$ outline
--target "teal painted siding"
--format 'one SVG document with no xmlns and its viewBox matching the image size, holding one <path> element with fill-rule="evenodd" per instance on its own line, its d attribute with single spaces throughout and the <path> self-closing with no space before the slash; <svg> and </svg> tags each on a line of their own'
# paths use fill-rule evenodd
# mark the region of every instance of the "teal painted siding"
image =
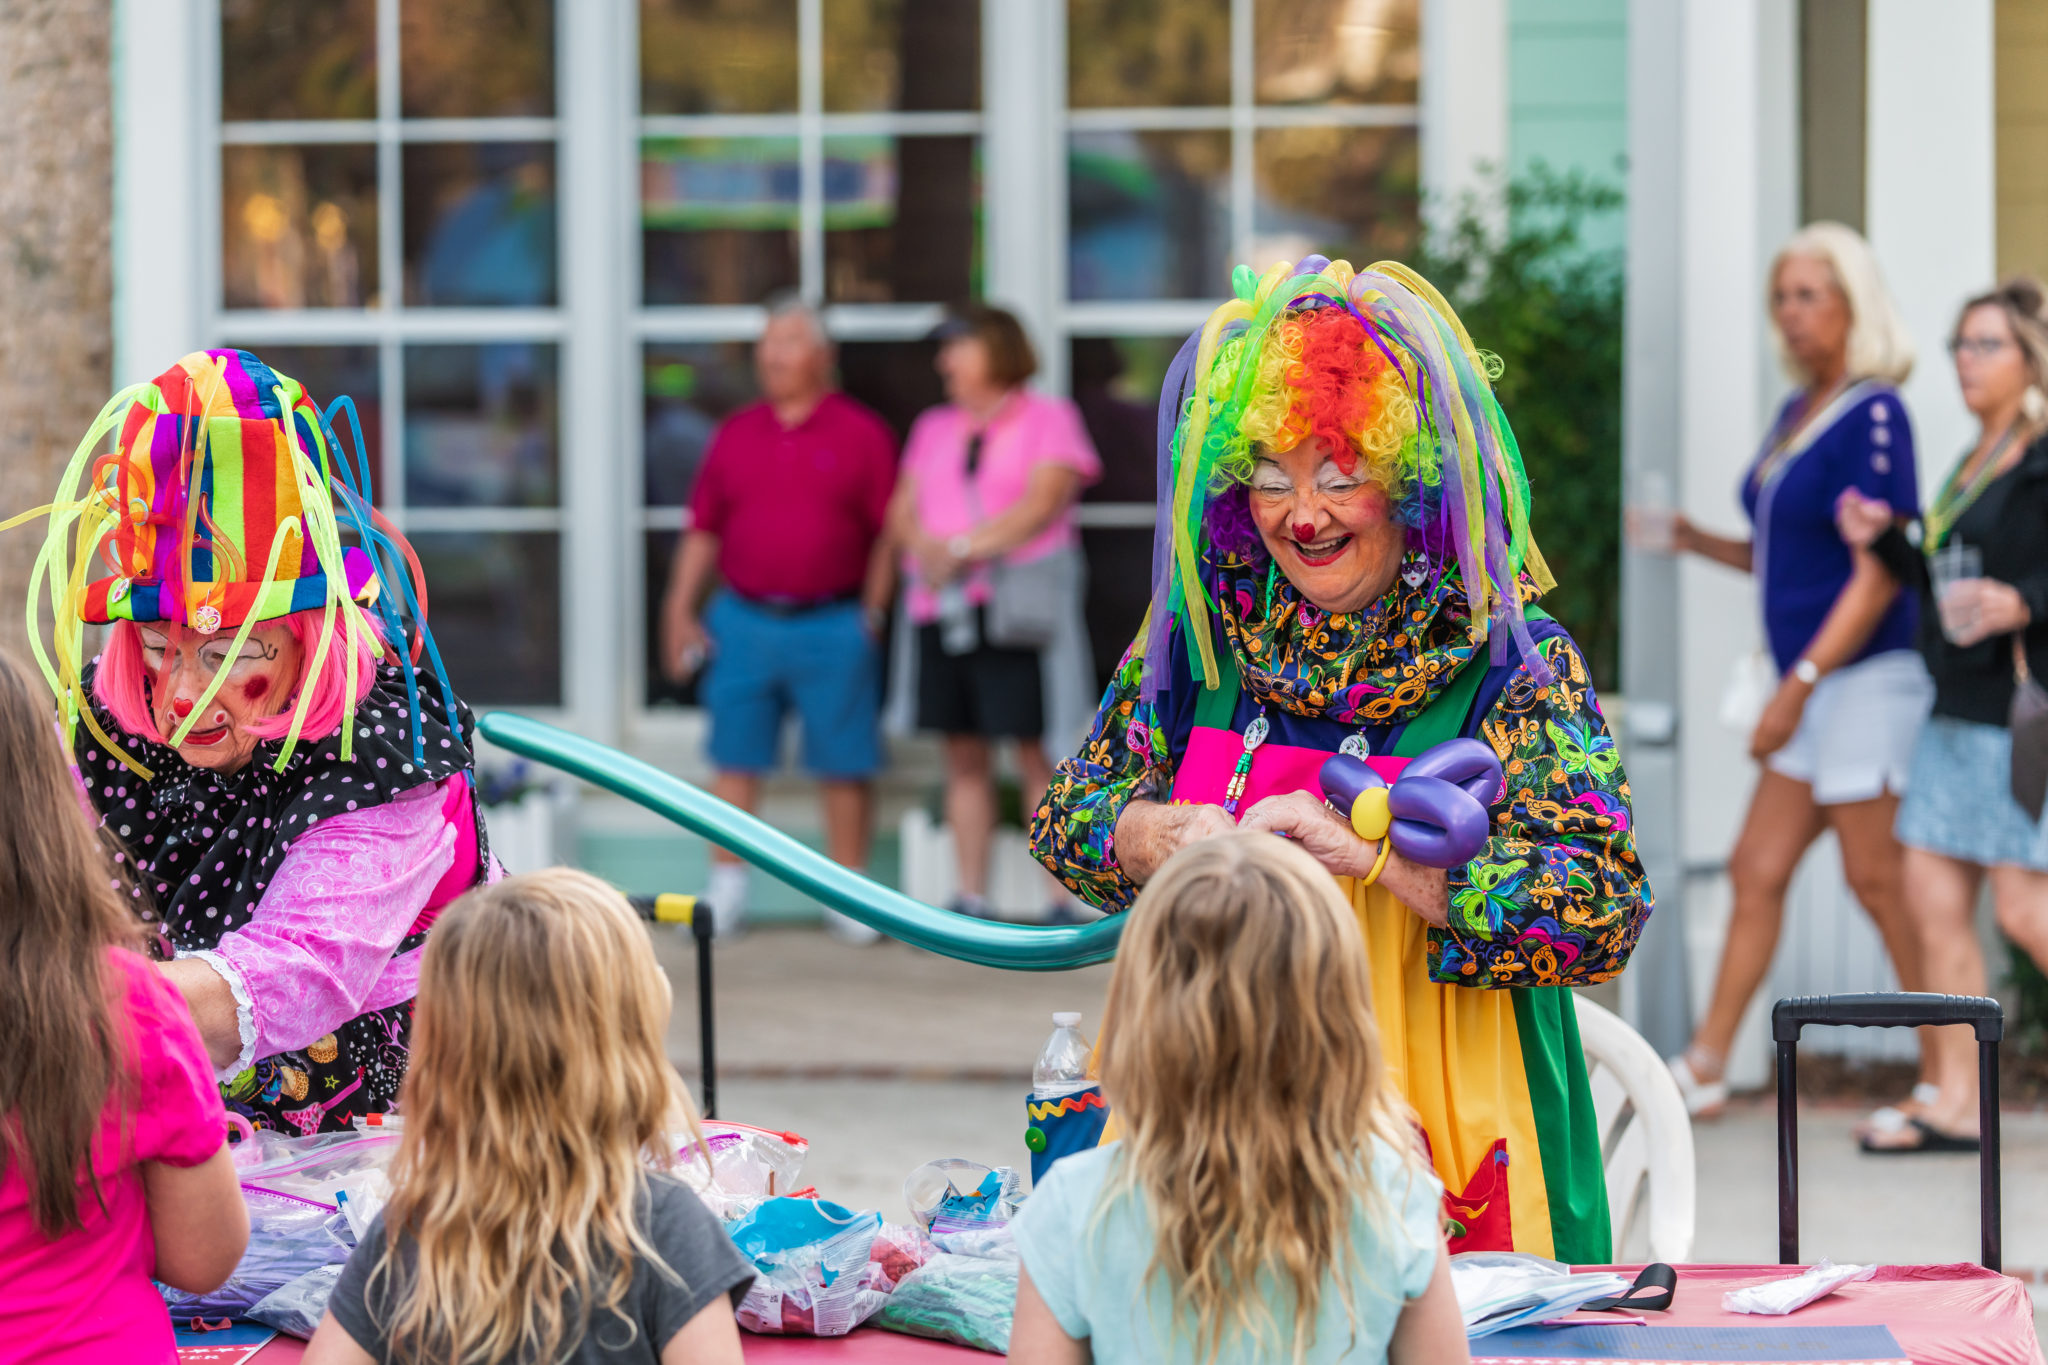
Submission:
<svg viewBox="0 0 2048 1365">
<path fill-rule="evenodd" d="M 1521 174 L 1540 161 L 1559 171 L 1576 170 L 1624 189 L 1627 139 L 1627 0 L 1509 0 L 1509 49 L 1508 155 L 1510 173 Z M 1620 248 L 1625 238 L 1621 213 L 1589 226 L 1589 246 Z"/>
</svg>

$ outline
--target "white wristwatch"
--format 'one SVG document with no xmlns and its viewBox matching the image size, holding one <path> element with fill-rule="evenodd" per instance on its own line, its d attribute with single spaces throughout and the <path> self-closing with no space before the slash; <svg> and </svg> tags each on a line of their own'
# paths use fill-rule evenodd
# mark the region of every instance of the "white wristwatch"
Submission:
<svg viewBox="0 0 2048 1365">
<path fill-rule="evenodd" d="M 1810 687 L 1816 684 L 1821 675 L 1818 665 L 1810 658 L 1802 657 L 1795 664 L 1791 671 L 1791 677 Z"/>
</svg>

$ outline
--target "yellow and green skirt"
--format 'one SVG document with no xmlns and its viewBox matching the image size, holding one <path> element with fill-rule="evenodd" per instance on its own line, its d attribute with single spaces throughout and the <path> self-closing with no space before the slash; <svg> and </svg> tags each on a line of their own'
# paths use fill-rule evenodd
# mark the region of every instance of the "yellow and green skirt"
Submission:
<svg viewBox="0 0 2048 1365">
<path fill-rule="evenodd" d="M 1445 1186 L 1446 1227 L 1452 1252 L 1509 1249 L 1576 1264 L 1603 1264 L 1611 1257 L 1611 1236 L 1598 1132 L 1571 993 L 1563 986 L 1482 990 L 1433 983 L 1426 966 L 1426 923 L 1385 890 L 1337 879 L 1358 913 L 1370 963 L 1375 1010 L 1384 1056 L 1427 1139 L 1432 1165 Z"/>
</svg>

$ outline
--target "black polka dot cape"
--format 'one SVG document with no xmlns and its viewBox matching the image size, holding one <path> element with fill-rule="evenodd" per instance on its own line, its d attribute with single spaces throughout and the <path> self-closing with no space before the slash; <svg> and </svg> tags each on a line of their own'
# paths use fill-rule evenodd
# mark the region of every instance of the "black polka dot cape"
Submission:
<svg viewBox="0 0 2048 1365">
<path fill-rule="evenodd" d="M 315 743 L 302 740 L 281 773 L 274 768 L 283 740 L 263 741 L 240 772 L 226 776 L 186 764 L 172 749 L 116 730 L 112 718 L 94 703 L 99 718 L 156 777 L 145 783 L 81 726 L 74 756 L 92 801 L 129 858 L 141 911 L 179 953 L 213 949 L 224 935 L 251 922 L 267 886 L 296 839 L 334 815 L 388 803 L 408 791 L 462 773 L 473 773 L 474 717 L 458 698 L 452 726 L 438 688 L 418 688 L 424 760 L 413 759 L 413 722 L 400 669 L 386 662 L 351 722 L 356 727 L 351 761 L 341 760 L 339 730 Z M 347 1129 L 355 1116 L 391 1109 L 407 1067 L 413 1007 L 411 1000 L 350 1019 L 302 1050 L 264 1057 L 221 1087 L 227 1106 L 256 1125 L 296 1134 Z M 478 883 L 491 865 L 484 821 L 473 805 Z M 421 932 L 400 941 L 400 953 L 425 942 Z M 94 661 L 81 689 L 89 698 Z"/>
</svg>

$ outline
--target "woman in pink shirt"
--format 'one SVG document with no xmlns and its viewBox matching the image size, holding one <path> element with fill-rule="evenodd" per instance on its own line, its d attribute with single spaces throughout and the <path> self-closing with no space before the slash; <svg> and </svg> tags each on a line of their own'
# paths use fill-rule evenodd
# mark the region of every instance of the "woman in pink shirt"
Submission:
<svg viewBox="0 0 2048 1365">
<path fill-rule="evenodd" d="M 0 1362 L 121 1362 L 125 1365 L 162 1365 L 176 1358 L 170 1319 L 151 1277 L 191 1292 L 208 1292 L 224 1282 L 246 1247 L 249 1223 L 226 1146 L 225 1114 L 204 1048 L 181 996 L 137 951 L 142 927 L 123 905 L 50 721 L 47 701 L 32 690 L 15 664 L 0 656 L 0 770 L 9 777 L 9 814 L 0 827 L 0 1039 L 0 1109 L 6 1135 L 0 1162 Z"/>
<path fill-rule="evenodd" d="M 1034 808 L 1051 777 L 1047 751 L 1047 646 L 1079 616 L 1081 571 L 1075 501 L 1101 474 L 1101 464 L 1073 403 L 1025 389 L 1037 361 L 1016 317 L 999 308 L 972 305 L 942 324 L 937 365 L 950 401 L 921 415 L 908 436 L 890 519 L 891 532 L 905 551 L 908 613 L 917 633 L 915 694 L 917 726 L 944 736 L 946 769 L 945 812 L 955 840 L 959 892 L 952 909 L 985 918 L 989 854 L 996 814 L 992 760 L 995 740 L 1014 740 L 1025 808 Z"/>
</svg>

